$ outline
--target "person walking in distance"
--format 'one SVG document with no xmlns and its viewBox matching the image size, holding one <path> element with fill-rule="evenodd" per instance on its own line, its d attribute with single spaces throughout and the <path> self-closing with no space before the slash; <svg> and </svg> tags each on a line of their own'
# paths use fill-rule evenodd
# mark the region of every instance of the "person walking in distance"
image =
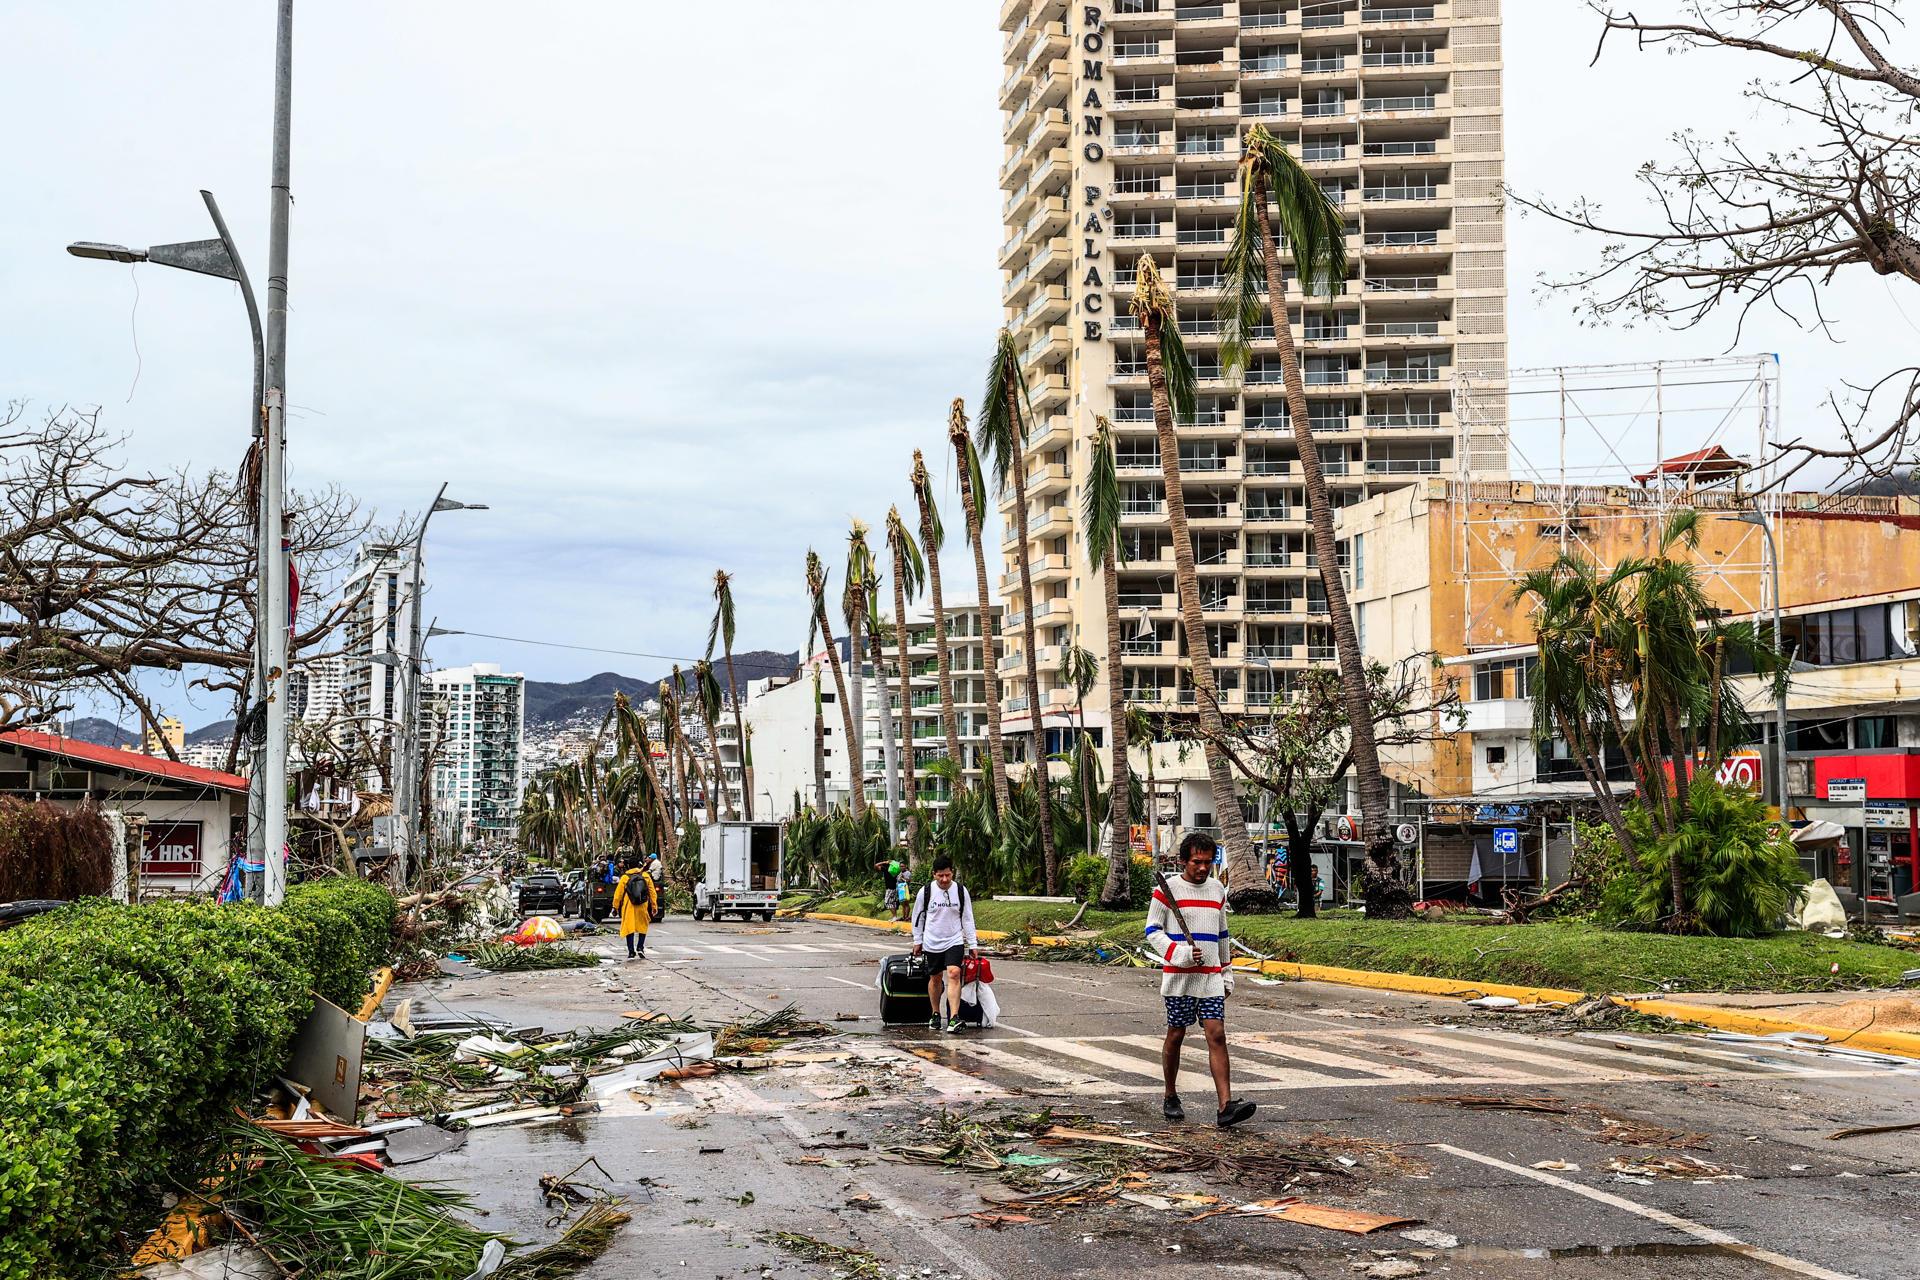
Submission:
<svg viewBox="0 0 1920 1280">
<path fill-rule="evenodd" d="M 629 959 L 644 958 L 646 937 L 653 917 L 657 891 L 652 880 L 640 866 L 637 859 L 630 862 L 615 888 L 612 906 L 619 913 L 621 934 L 626 940 Z"/>
<path fill-rule="evenodd" d="M 903 920 L 906 903 L 906 894 L 901 880 L 902 864 L 896 859 L 883 859 L 875 864 L 875 870 L 881 874 L 884 886 L 884 900 L 887 906 L 890 920 Z"/>
<path fill-rule="evenodd" d="M 977 953 L 977 939 L 970 897 L 964 886 L 957 883 L 951 858 L 943 854 L 934 859 L 932 881 L 920 890 L 913 904 L 913 954 L 927 956 L 929 966 L 930 1029 L 939 1030 L 942 1024 L 942 1008 L 945 1004 L 945 1031 L 950 1034 L 961 1031 L 960 1000 L 963 959 Z"/>
<path fill-rule="evenodd" d="M 1228 962 L 1230 939 L 1225 913 L 1225 887 L 1211 875 L 1217 847 L 1212 837 L 1193 831 L 1180 844 L 1181 875 L 1171 881 L 1161 874 L 1149 908 L 1145 930 L 1148 943 L 1163 957 L 1162 989 L 1167 1023 L 1162 1057 L 1165 1086 L 1163 1113 L 1169 1121 L 1182 1121 L 1186 1116 L 1176 1088 L 1185 1033 L 1198 1020 L 1206 1042 L 1210 1072 L 1218 1098 L 1217 1126 L 1226 1129 L 1253 1116 L 1255 1104 L 1231 1096 L 1229 1054 L 1224 1028 L 1225 999 L 1231 993 L 1232 977 Z"/>
</svg>

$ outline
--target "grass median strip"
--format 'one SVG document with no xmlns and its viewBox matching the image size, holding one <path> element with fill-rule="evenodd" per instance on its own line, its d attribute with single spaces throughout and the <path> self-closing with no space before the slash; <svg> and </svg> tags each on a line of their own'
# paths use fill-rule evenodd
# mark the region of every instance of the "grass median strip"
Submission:
<svg viewBox="0 0 1920 1280">
<path fill-rule="evenodd" d="M 1757 939 L 1691 937 L 1612 930 L 1579 921 L 1550 921 L 1514 926 L 1407 921 L 1373 921 L 1342 912 L 1306 921 L 1290 915 L 1233 917 L 1232 934 L 1245 945 L 1286 962 L 1482 983 L 1609 993 L 1696 992 L 1811 992 L 1896 986 L 1916 959 L 1911 951 L 1804 933 L 1784 933 Z M 1070 904 L 980 901 L 974 910 L 979 929 L 1033 935 L 1054 932 L 1074 914 Z M 1089 911 L 1081 925 L 1098 942 L 1128 949 L 1140 941 L 1145 917 L 1139 914 Z M 884 920 L 876 898 L 843 897 L 820 904 L 817 911 Z"/>
</svg>

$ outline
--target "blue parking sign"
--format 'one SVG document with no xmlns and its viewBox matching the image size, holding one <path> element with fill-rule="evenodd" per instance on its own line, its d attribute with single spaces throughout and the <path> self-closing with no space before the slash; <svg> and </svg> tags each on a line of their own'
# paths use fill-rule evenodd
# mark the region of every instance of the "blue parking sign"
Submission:
<svg viewBox="0 0 1920 1280">
<path fill-rule="evenodd" d="M 1510 827 L 1500 827 L 1493 830 L 1493 853 L 1501 855 L 1513 855 L 1519 852 L 1518 829 Z"/>
</svg>

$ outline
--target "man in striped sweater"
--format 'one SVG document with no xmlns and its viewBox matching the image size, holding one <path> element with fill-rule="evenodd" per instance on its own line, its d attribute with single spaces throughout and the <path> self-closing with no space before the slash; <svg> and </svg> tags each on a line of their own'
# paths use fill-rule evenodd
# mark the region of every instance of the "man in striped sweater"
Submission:
<svg viewBox="0 0 1920 1280">
<path fill-rule="evenodd" d="M 1185 1119 L 1176 1084 L 1186 1029 L 1199 1021 L 1207 1044 L 1210 1071 L 1218 1097 L 1217 1126 L 1226 1129 L 1251 1117 L 1257 1108 L 1251 1102 L 1231 1097 L 1229 1059 L 1224 1027 L 1225 998 L 1231 993 L 1230 940 L 1225 911 L 1226 888 L 1211 875 L 1217 845 L 1211 837 L 1194 831 L 1180 845 L 1181 877 L 1160 881 L 1149 908 L 1145 930 L 1148 944 L 1162 956 L 1167 1029 L 1162 1053 L 1166 1091 L 1162 1112 L 1171 1122 Z"/>
</svg>

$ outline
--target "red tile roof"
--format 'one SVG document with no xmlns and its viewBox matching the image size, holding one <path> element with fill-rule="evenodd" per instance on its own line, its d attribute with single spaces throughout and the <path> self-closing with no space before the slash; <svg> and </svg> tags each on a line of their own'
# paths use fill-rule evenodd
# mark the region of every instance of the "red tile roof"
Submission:
<svg viewBox="0 0 1920 1280">
<path fill-rule="evenodd" d="M 1634 476 L 1635 481 L 1643 485 L 1660 475 L 1694 475 L 1704 477 L 1725 477 L 1750 469 L 1749 464 L 1716 445 L 1676 456 L 1660 462 L 1654 470 Z"/>
<path fill-rule="evenodd" d="M 244 793 L 248 786 L 247 779 L 238 775 L 176 762 L 167 759 L 30 730 L 0 731 L 0 744 L 104 766 L 121 771 Z"/>
</svg>

